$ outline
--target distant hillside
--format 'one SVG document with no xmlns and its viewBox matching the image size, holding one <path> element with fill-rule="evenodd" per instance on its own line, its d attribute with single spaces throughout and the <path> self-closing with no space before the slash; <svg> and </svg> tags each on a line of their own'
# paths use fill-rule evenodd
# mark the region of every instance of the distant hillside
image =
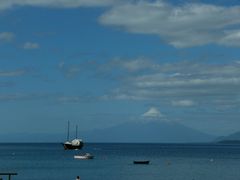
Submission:
<svg viewBox="0 0 240 180">
<path fill-rule="evenodd" d="M 240 145 L 240 132 L 236 132 L 227 136 L 220 137 L 215 140 L 215 142 L 226 143 L 235 143 L 233 144 L 239 143 Z"/>
<path fill-rule="evenodd" d="M 193 129 L 189 128 L 177 123 L 151 122 L 146 123 L 142 122 L 131 122 L 125 123 L 120 125 L 109 128 L 104 129 L 100 129 L 84 133 L 84 139 L 90 142 L 136 142 L 159 143 L 178 143 L 199 142 L 209 142 L 213 141 L 216 137 L 209 135 Z"/>
<path fill-rule="evenodd" d="M 213 142 L 216 137 L 184 126 L 178 123 L 162 122 L 130 122 L 122 124 L 113 127 L 102 129 L 97 129 L 89 131 L 79 131 L 79 138 L 81 138 L 86 142 L 124 142 L 129 143 L 133 142 L 140 143 L 182 143 L 205 142 Z M 66 135 L 64 131 L 63 133 L 53 134 L 38 133 L 4 134 L 0 134 L 0 142 L 64 142 L 66 139 Z"/>
<path fill-rule="evenodd" d="M 28 142 L 34 143 L 51 142 L 62 142 L 66 140 L 66 135 L 62 133 L 60 134 L 61 133 L 56 134 L 52 133 L 47 134 L 45 133 L 20 133 L 2 134 L 0 132 L 0 142 L 6 143 L 23 142 L 23 143 Z"/>
</svg>

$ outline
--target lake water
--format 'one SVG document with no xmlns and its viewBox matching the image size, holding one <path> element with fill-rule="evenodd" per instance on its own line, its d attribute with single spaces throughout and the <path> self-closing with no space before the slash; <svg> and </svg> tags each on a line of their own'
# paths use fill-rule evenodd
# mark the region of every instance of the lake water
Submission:
<svg viewBox="0 0 240 180">
<path fill-rule="evenodd" d="M 17 172 L 18 176 L 13 176 L 12 180 L 74 180 L 78 174 L 82 180 L 136 180 L 140 179 L 149 180 L 240 180 L 240 145 L 195 144 L 106 144 L 102 143 L 94 144 L 94 143 L 85 144 L 84 149 L 77 151 L 64 150 L 61 144 L 0 144 L 0 172 Z M 83 154 L 87 151 L 96 157 L 92 160 L 77 160 L 72 157 L 76 154 Z M 150 165 L 134 165 L 132 160 L 150 160 Z"/>
</svg>

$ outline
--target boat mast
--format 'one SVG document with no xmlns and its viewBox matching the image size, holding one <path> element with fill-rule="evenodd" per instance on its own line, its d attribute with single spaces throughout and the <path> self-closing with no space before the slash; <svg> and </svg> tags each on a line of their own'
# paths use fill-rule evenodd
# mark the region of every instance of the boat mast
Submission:
<svg viewBox="0 0 240 180">
<path fill-rule="evenodd" d="M 78 125 L 76 125 L 76 140 L 78 136 Z"/>
<path fill-rule="evenodd" d="M 69 141 L 69 132 L 70 122 L 68 120 L 68 126 L 67 137 L 67 141 Z"/>
</svg>

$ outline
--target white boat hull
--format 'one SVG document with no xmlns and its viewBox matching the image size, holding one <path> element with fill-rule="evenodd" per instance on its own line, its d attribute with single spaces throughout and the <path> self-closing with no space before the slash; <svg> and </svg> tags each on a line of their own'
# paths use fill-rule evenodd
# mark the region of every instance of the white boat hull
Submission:
<svg viewBox="0 0 240 180">
<path fill-rule="evenodd" d="M 86 155 L 74 155 L 74 158 L 77 159 L 92 159 L 95 157 L 92 155 L 88 154 Z"/>
</svg>

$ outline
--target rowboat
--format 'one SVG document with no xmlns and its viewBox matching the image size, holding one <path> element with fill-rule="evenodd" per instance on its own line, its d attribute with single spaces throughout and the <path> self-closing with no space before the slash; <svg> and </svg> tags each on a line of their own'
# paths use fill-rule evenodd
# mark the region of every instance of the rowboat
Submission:
<svg viewBox="0 0 240 180">
<path fill-rule="evenodd" d="M 135 164 L 149 164 L 151 162 L 148 160 L 136 160 L 132 162 Z"/>
</svg>

